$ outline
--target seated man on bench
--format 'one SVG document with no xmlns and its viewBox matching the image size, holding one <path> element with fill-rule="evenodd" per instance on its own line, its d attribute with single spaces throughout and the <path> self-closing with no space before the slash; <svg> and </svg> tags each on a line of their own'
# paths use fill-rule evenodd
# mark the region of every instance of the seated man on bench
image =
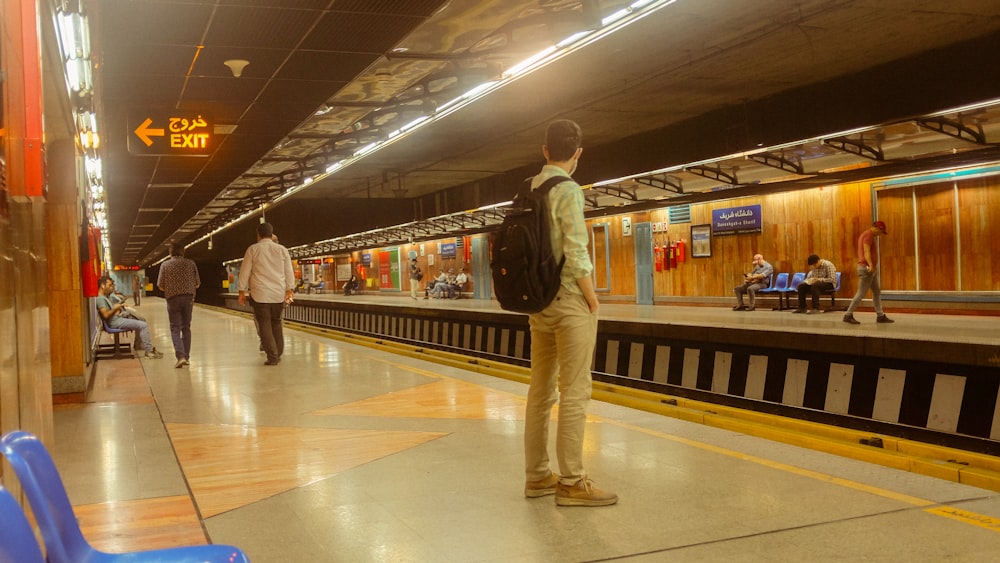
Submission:
<svg viewBox="0 0 1000 563">
<path fill-rule="evenodd" d="M 135 332 L 137 340 L 141 341 L 144 348 L 146 358 L 162 358 L 163 354 L 155 349 L 152 344 L 148 324 L 144 321 L 122 316 L 122 311 L 125 307 L 124 303 L 113 303 L 110 297 L 114 291 L 115 283 L 109 276 L 102 276 L 99 281 L 100 294 L 97 298 L 97 308 L 104 321 L 112 328 L 130 330 Z"/>
<path fill-rule="evenodd" d="M 347 296 L 355 294 L 359 291 L 360 285 L 360 281 L 357 274 L 352 274 L 350 280 L 344 284 L 343 289 L 344 295 Z"/>
</svg>

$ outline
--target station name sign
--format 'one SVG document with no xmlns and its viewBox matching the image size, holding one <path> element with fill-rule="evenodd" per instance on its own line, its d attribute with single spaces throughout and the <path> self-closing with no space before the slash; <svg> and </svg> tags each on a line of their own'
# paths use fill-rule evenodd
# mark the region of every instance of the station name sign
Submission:
<svg viewBox="0 0 1000 563">
<path fill-rule="evenodd" d="M 128 122 L 128 148 L 130 154 L 140 156 L 187 156 L 208 157 L 215 148 L 214 133 L 214 124 L 204 113 L 157 110 L 155 111 L 130 111 Z"/>
<path fill-rule="evenodd" d="M 746 206 L 718 209 L 712 211 L 712 233 L 717 236 L 726 235 L 762 233 L 762 209 L 760 204 Z"/>
</svg>

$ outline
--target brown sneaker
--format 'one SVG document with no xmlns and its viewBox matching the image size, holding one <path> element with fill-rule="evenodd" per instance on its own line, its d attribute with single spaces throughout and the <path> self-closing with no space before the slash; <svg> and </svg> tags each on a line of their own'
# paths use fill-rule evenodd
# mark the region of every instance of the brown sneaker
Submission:
<svg viewBox="0 0 1000 563">
<path fill-rule="evenodd" d="M 549 495 L 556 493 L 556 487 L 560 476 L 551 471 L 549 476 L 544 479 L 536 481 L 527 481 L 524 490 L 525 496 L 529 498 L 536 498 Z"/>
<path fill-rule="evenodd" d="M 583 478 L 575 484 L 571 486 L 559 482 L 556 489 L 555 504 L 561 506 L 602 506 L 613 505 L 618 501 L 618 497 L 615 493 L 601 490 L 594 486 L 592 482 L 589 478 Z"/>
</svg>

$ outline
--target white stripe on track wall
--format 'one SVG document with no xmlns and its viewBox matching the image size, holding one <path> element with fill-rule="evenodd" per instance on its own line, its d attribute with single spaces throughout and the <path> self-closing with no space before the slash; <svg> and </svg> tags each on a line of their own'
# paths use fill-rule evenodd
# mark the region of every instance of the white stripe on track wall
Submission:
<svg viewBox="0 0 1000 563">
<path fill-rule="evenodd" d="M 682 387 L 693 389 L 697 387 L 697 376 L 699 367 L 701 350 L 694 348 L 685 348 L 681 383 Z"/>
<path fill-rule="evenodd" d="M 808 360 L 794 359 L 789 359 L 787 363 L 782 400 L 782 404 L 790 405 L 799 407 L 803 406 L 806 381 L 809 364 Z"/>
<path fill-rule="evenodd" d="M 670 346 L 662 345 L 657 345 L 655 357 L 653 378 L 655 382 L 666 384 L 670 362 L 671 348 Z"/>
<path fill-rule="evenodd" d="M 629 363 L 628 365 L 627 376 L 636 379 L 641 379 L 642 375 L 644 350 L 644 346 L 642 343 L 634 342 L 630 345 Z"/>
<path fill-rule="evenodd" d="M 899 421 L 902 397 L 906 374 L 904 370 L 885 368 L 880 368 L 878 378 L 874 407 L 872 415 L 873 419 L 895 423 Z"/>
<path fill-rule="evenodd" d="M 955 433 L 957 430 L 966 381 L 965 377 L 943 374 L 936 374 L 927 423 L 927 428 L 951 433 Z"/>
<path fill-rule="evenodd" d="M 762 400 L 765 386 L 768 360 L 768 356 L 751 355 L 749 360 L 746 386 L 744 396 L 753 399 Z"/>
<path fill-rule="evenodd" d="M 711 390 L 713 392 L 723 394 L 728 394 L 729 384 L 732 367 L 732 352 L 716 351 L 715 358 Z"/>
<path fill-rule="evenodd" d="M 840 414 L 847 414 L 849 410 L 851 391 L 853 380 L 854 366 L 849 364 L 831 363 L 824 407 L 824 411 Z"/>
</svg>

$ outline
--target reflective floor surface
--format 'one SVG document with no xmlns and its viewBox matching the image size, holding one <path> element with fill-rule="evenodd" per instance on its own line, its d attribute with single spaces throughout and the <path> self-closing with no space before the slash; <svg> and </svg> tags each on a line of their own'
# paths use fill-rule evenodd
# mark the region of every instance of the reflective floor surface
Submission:
<svg viewBox="0 0 1000 563">
<path fill-rule="evenodd" d="M 150 322 L 155 343 L 166 355 L 160 360 L 101 360 L 89 404 L 57 407 L 55 457 L 88 538 L 103 550 L 116 551 L 209 541 L 237 545 L 255 562 L 322 561 L 462 562 L 509 561 L 987 561 L 1000 554 L 1000 499 L 992 492 L 593 401 L 585 446 L 585 465 L 598 486 L 618 492 L 621 502 L 608 508 L 555 507 L 552 497 L 524 499 L 522 440 L 525 385 L 286 329 L 286 352 L 279 366 L 264 366 L 251 319 L 195 307 L 191 366 L 175 369 L 164 301 L 149 297 L 140 308 Z"/>
</svg>

